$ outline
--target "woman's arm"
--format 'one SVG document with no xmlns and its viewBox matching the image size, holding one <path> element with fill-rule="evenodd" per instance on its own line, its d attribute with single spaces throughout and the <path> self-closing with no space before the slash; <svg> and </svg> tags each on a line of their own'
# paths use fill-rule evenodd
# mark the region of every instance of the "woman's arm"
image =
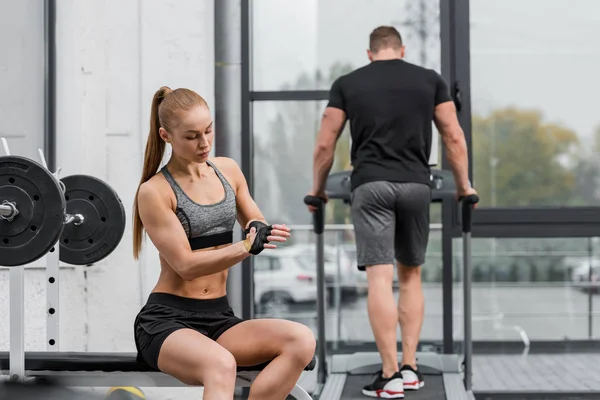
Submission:
<svg viewBox="0 0 600 400">
<path fill-rule="evenodd" d="M 247 258 L 250 254 L 243 242 L 237 242 L 230 246 L 220 249 L 197 252 L 192 251 L 186 235 L 180 222 L 157 188 L 147 182 L 141 186 L 138 197 L 138 201 L 140 216 L 147 234 L 160 253 L 176 272 L 185 280 L 192 280 L 199 277 L 213 274 L 227 269 Z"/>
<path fill-rule="evenodd" d="M 233 159 L 225 158 L 220 158 L 228 175 L 233 181 L 231 183 L 236 193 L 237 217 L 239 224 L 246 229 L 251 221 L 260 221 L 266 224 L 268 224 L 258 206 L 251 196 L 249 190 L 246 179 L 237 163 Z"/>
</svg>

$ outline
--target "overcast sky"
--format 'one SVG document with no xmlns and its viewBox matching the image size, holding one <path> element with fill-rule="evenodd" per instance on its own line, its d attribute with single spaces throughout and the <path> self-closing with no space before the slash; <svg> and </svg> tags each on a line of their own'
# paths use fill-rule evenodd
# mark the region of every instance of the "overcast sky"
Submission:
<svg viewBox="0 0 600 400">
<path fill-rule="evenodd" d="M 511 105 L 541 110 L 549 121 L 560 123 L 575 130 L 583 142 L 600 122 L 598 95 L 600 84 L 600 0 L 471 0 L 471 67 L 473 112 L 484 113 L 490 109 Z M 327 72 L 336 61 L 348 62 L 357 68 L 368 62 L 365 51 L 368 45 L 368 35 L 373 28 L 382 24 L 392 24 L 398 27 L 405 38 L 408 61 L 419 63 L 420 42 L 399 24 L 416 15 L 407 11 L 405 0 L 253 0 L 253 36 L 254 90 L 279 90 L 283 84 L 292 83 L 302 72 L 314 72 L 317 68 Z M 427 31 L 432 31 L 432 39 L 426 44 L 429 67 L 440 70 L 439 23 L 433 18 Z M 256 129 L 262 131 L 277 109 L 263 105 L 255 116 Z M 438 0 L 431 0 L 428 9 L 437 12 Z"/>
</svg>

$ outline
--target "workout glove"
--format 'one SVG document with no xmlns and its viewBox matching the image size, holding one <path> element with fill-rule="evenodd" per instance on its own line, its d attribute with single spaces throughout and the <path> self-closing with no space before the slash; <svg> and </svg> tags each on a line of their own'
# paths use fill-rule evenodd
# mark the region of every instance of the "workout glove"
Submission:
<svg viewBox="0 0 600 400">
<path fill-rule="evenodd" d="M 267 225 L 259 221 L 252 221 L 249 226 L 245 231 L 246 236 L 249 232 L 253 226 L 256 230 L 256 235 L 251 247 L 249 251 L 250 254 L 257 255 L 264 250 L 264 245 L 268 242 L 267 237 L 271 235 L 272 229 L 272 225 Z"/>
</svg>

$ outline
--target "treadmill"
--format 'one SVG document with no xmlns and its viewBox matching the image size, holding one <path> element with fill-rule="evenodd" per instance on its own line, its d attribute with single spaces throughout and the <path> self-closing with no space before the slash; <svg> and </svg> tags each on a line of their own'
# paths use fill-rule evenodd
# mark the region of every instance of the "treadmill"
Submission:
<svg viewBox="0 0 600 400">
<path fill-rule="evenodd" d="M 317 377 L 316 389 L 313 393 L 313 399 L 334 400 L 340 399 L 349 400 L 358 399 L 363 400 L 369 398 L 362 394 L 362 387 L 371 382 L 375 373 L 381 369 L 381 360 L 378 352 L 359 352 L 352 354 L 338 354 L 331 357 L 329 366 L 326 350 L 325 321 L 324 239 L 325 205 L 322 199 L 306 195 L 304 202 L 317 208 L 313 216 L 313 230 L 316 235 L 317 257 L 317 285 L 318 291 L 317 302 L 318 324 Z M 471 314 L 471 249 L 470 245 L 472 209 L 478 201 L 477 195 L 461 199 L 462 207 L 462 221 L 464 264 L 464 354 L 440 354 L 432 352 L 417 353 L 417 365 L 425 380 L 425 386 L 416 391 L 405 391 L 405 398 L 417 400 L 431 399 L 442 400 L 475 400 L 471 386 L 472 365 Z M 431 170 L 432 202 L 440 202 L 444 199 L 455 198 L 456 188 L 452 173 L 446 170 Z M 326 189 L 328 199 L 338 199 L 350 204 L 350 184 L 351 170 L 331 174 L 328 178 Z M 401 360 L 401 352 L 397 357 Z"/>
</svg>

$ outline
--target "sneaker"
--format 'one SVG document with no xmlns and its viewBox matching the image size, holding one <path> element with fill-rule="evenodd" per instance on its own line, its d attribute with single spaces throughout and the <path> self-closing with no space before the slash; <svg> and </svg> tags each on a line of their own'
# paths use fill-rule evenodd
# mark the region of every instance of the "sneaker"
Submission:
<svg viewBox="0 0 600 400">
<path fill-rule="evenodd" d="M 418 390 L 424 386 L 424 382 L 423 375 L 419 371 L 414 369 L 409 365 L 405 365 L 399 370 L 403 380 L 403 387 L 408 390 Z"/>
<path fill-rule="evenodd" d="M 362 393 L 367 396 L 376 398 L 395 399 L 404 399 L 403 378 L 399 371 L 393 375 L 393 376 L 387 379 L 383 378 L 381 371 L 376 374 L 375 380 L 371 384 L 364 386 Z"/>
</svg>

